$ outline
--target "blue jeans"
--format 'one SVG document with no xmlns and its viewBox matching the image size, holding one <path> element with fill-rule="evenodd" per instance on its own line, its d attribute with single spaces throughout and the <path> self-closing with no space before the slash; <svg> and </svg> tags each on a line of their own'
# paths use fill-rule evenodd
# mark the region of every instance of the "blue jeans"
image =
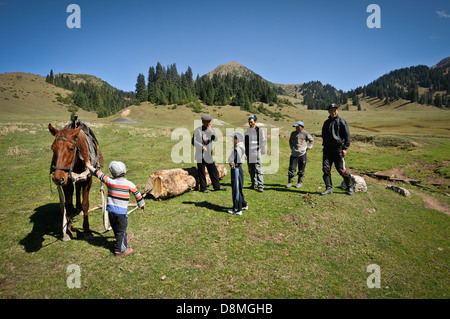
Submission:
<svg viewBox="0 0 450 319">
<path fill-rule="evenodd" d="M 243 206 L 244 207 L 248 205 L 244 198 L 243 191 L 243 187 L 244 177 L 242 167 L 238 167 L 236 168 L 232 168 L 231 171 L 231 181 L 232 191 L 233 207 L 233 211 L 236 212 L 241 211 Z"/>
</svg>

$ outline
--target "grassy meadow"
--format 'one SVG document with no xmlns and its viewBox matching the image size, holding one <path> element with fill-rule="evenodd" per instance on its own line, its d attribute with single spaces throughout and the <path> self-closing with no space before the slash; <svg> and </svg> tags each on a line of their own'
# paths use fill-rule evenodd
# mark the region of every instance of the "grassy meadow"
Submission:
<svg viewBox="0 0 450 319">
<path fill-rule="evenodd" d="M 52 137 L 47 128 L 48 122 L 61 128 L 71 115 L 64 107 L 54 102 L 55 91 L 42 98 L 42 110 L 30 111 L 26 91 L 11 92 L 9 84 L 0 84 L 0 154 L 1 158 L 0 247 L 0 298 L 250 298 L 380 298 L 450 298 L 449 251 L 450 220 L 447 213 L 426 207 L 422 194 L 432 198 L 443 207 L 449 207 L 450 112 L 434 109 L 341 111 L 340 115 L 349 121 L 352 136 L 356 137 L 350 148 L 346 163 L 351 172 L 358 174 L 401 168 L 411 177 L 422 180 L 418 185 L 401 184 L 413 193 L 406 198 L 387 189 L 385 184 L 366 178 L 368 192 L 348 196 L 338 186 L 343 179 L 334 170 L 332 174 L 335 194 L 323 197 L 318 194 L 324 189 L 321 167 L 321 138 L 316 136 L 314 148 L 309 152 L 303 189 L 286 189 L 289 154 L 288 137 L 296 120 L 304 120 L 308 132 L 319 135 L 326 111 L 308 111 L 302 106 L 285 106 L 281 111 L 286 117 L 279 122 L 260 114 L 259 121 L 280 129 L 279 148 L 279 168 L 276 174 L 266 174 L 264 194 L 245 187 L 244 194 L 250 206 L 241 217 L 229 215 L 225 211 L 231 207 L 231 190 L 229 174 L 221 180 L 227 191 L 208 193 L 190 192 L 178 197 L 163 201 L 146 200 L 146 210 L 130 213 L 128 230 L 136 234 L 130 245 L 135 253 L 124 258 L 115 258 L 112 253 L 113 233 L 104 231 L 100 209 L 90 213 L 90 224 L 95 237 L 88 241 L 81 239 L 82 216 L 75 217 L 73 227 L 76 238 L 68 242 L 61 242 L 61 215 L 56 187 L 49 179 Z M 93 113 L 79 112 L 81 121 L 88 122 L 99 140 L 106 166 L 113 160 L 125 161 L 128 169 L 127 177 L 142 191 L 151 173 L 160 169 L 195 166 L 195 163 L 177 164 L 171 161 L 171 149 L 179 141 L 170 139 L 175 128 L 186 128 L 193 133 L 194 121 L 201 116 L 185 106 L 156 106 L 144 103 L 130 108 L 127 117 L 140 124 L 111 124 L 120 114 L 99 120 Z M 224 122 L 214 126 L 225 134 L 225 128 L 246 128 L 248 113 L 231 106 L 205 107 L 203 111 Z M 77 264 L 81 270 L 81 288 L 68 289 L 67 266 Z M 381 272 L 381 287 L 369 289 L 367 266 L 377 264 Z M 96 178 L 91 191 L 91 207 L 101 203 L 100 183 Z M 247 168 L 244 164 L 245 184 L 250 185 Z"/>
</svg>

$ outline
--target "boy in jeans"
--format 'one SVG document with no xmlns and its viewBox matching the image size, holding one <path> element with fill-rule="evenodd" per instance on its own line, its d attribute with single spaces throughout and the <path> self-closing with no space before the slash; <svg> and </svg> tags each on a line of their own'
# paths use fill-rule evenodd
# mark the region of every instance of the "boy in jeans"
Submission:
<svg viewBox="0 0 450 319">
<path fill-rule="evenodd" d="M 232 210 L 229 210 L 228 213 L 236 215 L 242 215 L 242 210 L 248 210 L 248 205 L 244 198 L 243 191 L 243 184 L 244 180 L 243 173 L 242 164 L 245 160 L 245 155 L 244 136 L 241 132 L 236 132 L 230 135 L 234 140 L 234 146 L 232 151 L 228 159 L 229 164 L 231 169 L 231 176 L 232 194 L 233 206 Z"/>
<path fill-rule="evenodd" d="M 145 203 L 141 194 L 133 183 L 125 178 L 126 171 L 126 167 L 124 163 L 116 161 L 112 161 L 109 166 L 110 171 L 114 178 L 110 178 L 100 171 L 96 169 L 88 162 L 86 165 L 89 169 L 91 173 L 99 178 L 102 182 L 106 184 L 108 189 L 107 209 L 110 223 L 114 233 L 116 240 L 114 248 L 115 252 L 115 256 L 123 256 L 131 254 L 133 250 L 132 248 L 128 248 L 127 245 L 133 237 L 134 233 L 127 234 L 128 218 L 127 211 L 130 194 L 128 193 L 132 192 L 136 199 L 138 205 L 143 211 L 145 208 Z"/>
</svg>

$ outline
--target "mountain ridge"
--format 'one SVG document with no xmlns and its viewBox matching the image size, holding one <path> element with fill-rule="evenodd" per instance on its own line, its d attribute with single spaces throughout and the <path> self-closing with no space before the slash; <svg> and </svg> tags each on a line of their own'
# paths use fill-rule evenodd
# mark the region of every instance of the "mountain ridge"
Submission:
<svg viewBox="0 0 450 319">
<path fill-rule="evenodd" d="M 223 76 L 228 74 L 249 77 L 258 77 L 262 79 L 263 79 L 261 76 L 252 70 L 239 63 L 235 61 L 230 62 L 225 64 L 221 64 L 209 72 L 204 75 L 208 76 L 211 79 L 214 75 Z M 268 81 L 264 79 L 265 81 L 270 82 Z"/>
<path fill-rule="evenodd" d="M 223 75 L 231 73 L 240 76 L 257 77 L 268 83 L 272 84 L 278 88 L 277 95 L 291 98 L 294 104 L 303 104 L 315 108 L 307 103 L 313 103 L 318 109 L 322 109 L 329 99 L 355 110 L 360 99 L 364 108 L 368 103 L 375 108 L 385 108 L 385 105 L 399 105 L 394 109 L 407 109 L 402 106 L 414 102 L 424 105 L 432 105 L 444 108 L 448 108 L 450 97 L 449 73 L 450 65 L 450 56 L 441 60 L 432 67 L 424 66 L 397 69 L 388 73 L 359 89 L 345 92 L 340 91 L 328 84 L 321 84 L 319 80 L 298 84 L 279 84 L 268 81 L 250 69 L 235 61 L 220 65 L 206 74 L 210 79 L 215 75 Z M 45 77 L 23 72 L 12 72 L 0 74 L 0 106 L 4 114 L 12 112 L 14 108 L 21 109 L 25 112 L 41 113 L 40 105 L 55 106 L 54 110 L 59 112 L 67 99 L 68 95 L 73 95 L 73 91 L 55 87 L 45 81 Z M 55 76 L 63 75 L 78 83 L 87 82 L 103 87 L 110 87 L 116 89 L 107 82 L 93 75 L 61 73 Z M 393 76 L 401 72 L 406 73 L 405 79 L 413 85 L 417 76 L 418 86 L 408 86 L 406 82 L 398 84 L 394 81 L 389 80 L 389 75 Z M 376 89 L 387 84 L 392 88 L 399 87 L 401 95 L 393 97 L 393 93 L 376 91 Z M 431 81 L 425 86 L 417 75 L 419 71 L 429 72 Z M 437 71 L 441 87 L 436 87 L 433 78 Z M 21 103 L 28 107 L 20 107 Z"/>
</svg>

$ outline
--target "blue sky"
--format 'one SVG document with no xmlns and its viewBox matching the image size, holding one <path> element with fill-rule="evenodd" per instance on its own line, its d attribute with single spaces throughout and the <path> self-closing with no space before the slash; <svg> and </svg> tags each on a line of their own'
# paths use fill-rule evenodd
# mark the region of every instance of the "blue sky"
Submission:
<svg viewBox="0 0 450 319">
<path fill-rule="evenodd" d="M 297 84 L 315 80 L 330 84 L 345 91 L 367 84 L 391 70 L 423 64 L 431 67 L 450 54 L 450 0 L 407 1 L 381 0 L 311 1 L 295 0 L 260 1 L 232 0 L 223 1 L 169 0 L 164 1 L 112 0 L 107 1 L 93 0 L 58 0 L 48 1 L 0 0 L 0 72 L 24 72 L 45 75 L 52 69 L 57 73 L 82 73 L 95 75 L 121 90 L 134 91 L 138 73 L 142 73 L 147 77 L 149 66 L 155 66 L 158 61 L 165 65 L 175 63 L 180 74 L 190 66 L 195 76 L 205 74 L 221 64 L 233 61 L 239 62 L 273 83 Z M 81 29 L 69 29 L 65 22 L 70 14 L 66 12 L 68 5 L 74 3 L 81 7 Z M 365 23 L 370 14 L 365 11 L 371 3 L 378 4 L 381 10 L 381 28 L 369 29 Z"/>
</svg>

